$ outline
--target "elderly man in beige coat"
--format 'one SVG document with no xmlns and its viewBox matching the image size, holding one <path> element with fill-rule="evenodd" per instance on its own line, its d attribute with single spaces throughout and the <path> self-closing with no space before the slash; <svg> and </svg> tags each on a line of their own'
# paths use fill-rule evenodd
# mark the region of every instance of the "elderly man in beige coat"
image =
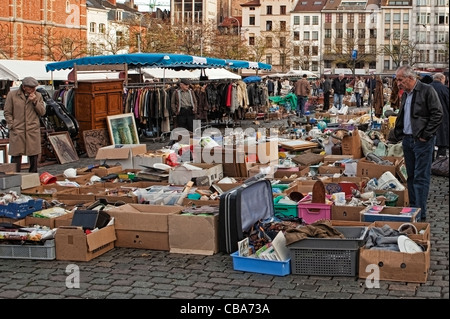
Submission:
<svg viewBox="0 0 450 319">
<path fill-rule="evenodd" d="M 39 84 L 37 80 L 31 77 L 25 77 L 19 89 L 9 92 L 6 99 L 4 110 L 4 116 L 8 125 L 9 135 L 9 152 L 11 156 L 11 163 L 15 163 L 17 172 L 21 172 L 21 166 L 22 156 L 28 156 L 29 165 L 29 172 L 37 172 L 38 164 L 38 156 L 41 152 L 41 140 L 40 119 L 46 112 L 46 110 L 42 95 L 35 90 Z"/>
</svg>

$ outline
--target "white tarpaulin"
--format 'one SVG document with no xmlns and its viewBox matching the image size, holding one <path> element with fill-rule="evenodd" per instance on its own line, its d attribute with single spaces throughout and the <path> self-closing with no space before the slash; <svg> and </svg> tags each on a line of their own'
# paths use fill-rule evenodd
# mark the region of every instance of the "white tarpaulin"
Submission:
<svg viewBox="0 0 450 319">
<path fill-rule="evenodd" d="M 196 69 L 191 71 L 187 70 L 183 70 L 177 71 L 171 69 L 155 68 L 142 68 L 142 72 L 145 78 L 172 79 L 179 79 L 183 78 L 192 79 L 199 79 L 201 74 L 201 69 Z M 208 68 L 204 69 L 205 73 L 209 80 L 226 79 L 241 79 L 241 76 L 225 69 L 217 68 Z"/>
<path fill-rule="evenodd" d="M 49 61 L 18 60 L 0 60 L 0 80 L 19 81 L 28 76 L 32 77 L 39 81 L 51 81 L 52 79 L 58 81 L 67 81 L 70 69 L 47 72 L 46 69 L 46 65 Z M 119 78 L 119 72 L 107 72 L 85 73 L 78 72 L 77 77 L 78 80 L 103 79 L 115 79 Z M 53 78 L 51 77 L 53 72 Z"/>
</svg>

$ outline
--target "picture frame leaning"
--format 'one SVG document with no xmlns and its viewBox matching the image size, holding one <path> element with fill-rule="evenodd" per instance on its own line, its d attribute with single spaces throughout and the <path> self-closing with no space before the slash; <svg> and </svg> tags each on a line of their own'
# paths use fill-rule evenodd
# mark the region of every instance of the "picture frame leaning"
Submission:
<svg viewBox="0 0 450 319">
<path fill-rule="evenodd" d="M 139 144 L 139 138 L 136 124 L 133 112 L 124 114 L 114 115 L 107 116 L 107 123 L 110 140 L 112 145 L 121 144 Z"/>
<path fill-rule="evenodd" d="M 70 137 L 68 131 L 58 132 L 48 133 L 48 139 L 51 145 L 60 164 L 75 162 L 79 160 L 78 154 Z"/>
</svg>

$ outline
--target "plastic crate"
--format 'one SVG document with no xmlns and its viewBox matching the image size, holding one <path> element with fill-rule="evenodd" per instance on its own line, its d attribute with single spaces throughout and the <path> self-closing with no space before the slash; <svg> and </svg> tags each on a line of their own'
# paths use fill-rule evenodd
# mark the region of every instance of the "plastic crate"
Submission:
<svg viewBox="0 0 450 319">
<path fill-rule="evenodd" d="M 279 200 L 283 198 L 283 196 L 280 196 L 274 199 L 274 213 L 276 217 L 298 217 L 298 204 L 293 205 L 285 204 L 278 204 Z"/>
<path fill-rule="evenodd" d="M 331 204 L 313 203 L 301 203 L 301 201 L 298 205 L 298 217 L 302 218 L 306 224 L 311 224 L 321 219 L 331 219 Z"/>
<path fill-rule="evenodd" d="M 336 226 L 335 229 L 341 232 L 346 238 L 306 238 L 288 245 L 291 255 L 291 266 L 292 274 L 307 275 L 340 276 L 355 276 L 358 274 L 359 256 L 359 248 L 364 244 L 368 234 L 368 227 L 352 226 Z"/>
<path fill-rule="evenodd" d="M 9 259 L 27 259 L 50 260 L 55 260 L 55 240 L 53 239 L 51 240 L 47 240 L 42 244 L 25 244 L 21 245 L 9 244 L 0 244 L 0 258 Z"/>
<path fill-rule="evenodd" d="M 280 276 L 285 276 L 290 274 L 291 270 L 290 263 L 291 258 L 286 261 L 278 261 L 268 260 L 250 257 L 245 257 L 239 256 L 238 250 L 230 255 L 233 259 L 233 269 L 238 271 L 251 272 L 265 274 Z"/>
<path fill-rule="evenodd" d="M 31 199 L 27 202 L 21 203 L 12 202 L 5 205 L 0 205 L 0 216 L 16 219 L 21 219 L 29 215 L 38 210 L 42 210 L 43 199 Z"/>
</svg>

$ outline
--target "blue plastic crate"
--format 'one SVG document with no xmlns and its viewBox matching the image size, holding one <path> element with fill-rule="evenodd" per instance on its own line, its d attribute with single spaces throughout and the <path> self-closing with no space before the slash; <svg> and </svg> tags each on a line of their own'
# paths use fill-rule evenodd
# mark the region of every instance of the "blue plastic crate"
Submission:
<svg viewBox="0 0 450 319">
<path fill-rule="evenodd" d="M 256 258 L 250 257 L 240 257 L 238 251 L 237 251 L 230 255 L 233 259 L 233 269 L 238 271 L 251 272 L 272 275 L 280 276 L 284 276 L 289 275 L 291 271 L 290 266 L 290 258 L 286 261 L 275 261 Z"/>
<path fill-rule="evenodd" d="M 384 221 L 410 222 L 417 222 L 420 218 L 420 208 L 414 207 L 398 207 L 384 206 L 381 211 L 377 212 L 375 211 L 369 206 L 361 212 L 361 221 L 367 222 Z"/>
<path fill-rule="evenodd" d="M 43 199 L 30 199 L 28 202 L 20 203 L 13 202 L 6 205 L 0 205 L 0 216 L 5 217 L 16 219 L 21 219 L 31 214 L 36 211 L 42 210 Z"/>
</svg>

